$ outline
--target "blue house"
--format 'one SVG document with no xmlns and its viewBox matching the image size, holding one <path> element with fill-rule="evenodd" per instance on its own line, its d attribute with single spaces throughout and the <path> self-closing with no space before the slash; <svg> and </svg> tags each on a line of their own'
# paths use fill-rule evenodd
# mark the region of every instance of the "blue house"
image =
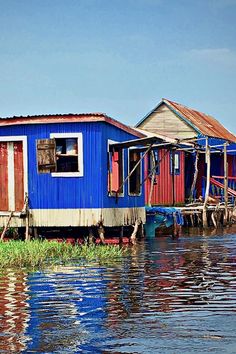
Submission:
<svg viewBox="0 0 236 354">
<path fill-rule="evenodd" d="M 105 226 L 112 227 L 134 224 L 137 219 L 145 221 L 144 195 L 141 183 L 142 173 L 141 163 L 128 179 L 126 183 L 122 183 L 139 159 L 141 159 L 141 155 L 130 148 L 114 151 L 109 150 L 109 144 L 140 138 L 142 134 L 131 128 L 101 113 L 85 114 L 46 115 L 6 118 L 0 119 L 0 226 L 5 225 L 11 213 L 12 215 L 10 225 L 17 227 L 25 226 L 25 219 L 21 217 L 26 207 L 26 203 L 28 199 L 29 211 L 29 226 L 38 227 L 85 227 L 101 223 Z"/>
</svg>

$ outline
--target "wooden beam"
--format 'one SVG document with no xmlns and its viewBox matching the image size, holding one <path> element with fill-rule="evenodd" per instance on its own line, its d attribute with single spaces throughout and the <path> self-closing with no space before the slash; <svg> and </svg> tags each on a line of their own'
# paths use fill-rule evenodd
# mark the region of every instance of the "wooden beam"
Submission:
<svg viewBox="0 0 236 354">
<path fill-rule="evenodd" d="M 162 140 L 162 139 L 155 137 L 149 137 L 147 138 L 134 139 L 132 140 L 122 142 L 109 144 L 109 150 L 110 152 L 119 150 L 120 149 L 136 146 L 143 146 L 152 144 L 152 145 L 156 142 L 167 143 Z"/>
</svg>

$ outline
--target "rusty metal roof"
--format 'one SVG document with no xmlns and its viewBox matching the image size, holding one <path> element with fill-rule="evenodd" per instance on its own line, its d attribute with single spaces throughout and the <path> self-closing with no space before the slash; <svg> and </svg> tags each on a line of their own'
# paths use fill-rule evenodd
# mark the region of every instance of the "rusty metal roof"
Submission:
<svg viewBox="0 0 236 354">
<path fill-rule="evenodd" d="M 3 118 L 0 118 L 0 126 L 18 125 L 39 124 L 65 123 L 81 122 L 105 122 L 125 131 L 135 136 L 142 138 L 144 135 L 136 130 L 108 116 L 104 113 L 99 113 L 85 113 L 75 114 L 71 113 L 65 114 L 45 114 L 37 115 L 19 116 L 15 116 Z"/>
<path fill-rule="evenodd" d="M 188 124 L 190 123 L 190 125 L 203 135 L 206 136 L 224 139 L 229 141 L 236 142 L 236 136 L 230 132 L 220 123 L 213 117 L 204 113 L 195 110 L 187 107 L 178 103 L 171 101 L 167 99 L 163 99 L 161 103 L 164 103 L 181 118 Z"/>
</svg>

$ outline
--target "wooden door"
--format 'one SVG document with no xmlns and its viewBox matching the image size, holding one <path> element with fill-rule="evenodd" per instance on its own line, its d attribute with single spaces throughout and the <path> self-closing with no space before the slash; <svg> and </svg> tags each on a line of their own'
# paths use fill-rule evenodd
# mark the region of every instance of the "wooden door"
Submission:
<svg viewBox="0 0 236 354">
<path fill-rule="evenodd" d="M 0 142 L 0 211 L 22 211 L 24 204 L 24 174 L 23 141 L 17 141 L 13 142 L 9 141 L 10 142 Z"/>
</svg>

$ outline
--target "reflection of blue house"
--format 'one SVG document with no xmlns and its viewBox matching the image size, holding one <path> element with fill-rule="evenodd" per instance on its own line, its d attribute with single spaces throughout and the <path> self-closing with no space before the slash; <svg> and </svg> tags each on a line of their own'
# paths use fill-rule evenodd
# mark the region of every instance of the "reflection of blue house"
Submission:
<svg viewBox="0 0 236 354">
<path fill-rule="evenodd" d="M 106 303 L 105 293 L 106 283 L 102 275 L 103 270 L 88 267 L 73 269 L 64 267 L 61 272 L 44 273 L 35 273 L 29 276 L 29 294 L 30 298 L 29 303 L 30 318 L 26 334 L 29 339 L 26 352 L 52 353 L 68 351 L 73 352 L 79 352 L 85 350 L 89 352 L 95 352 L 98 345 L 98 341 L 102 338 L 102 329 L 107 315 L 104 310 Z"/>
<path fill-rule="evenodd" d="M 0 179 L 0 225 L 3 225 L 10 211 L 14 211 L 15 216 L 23 210 L 25 193 L 28 193 L 30 210 L 30 226 L 90 226 L 102 221 L 105 226 L 113 226 L 130 225 L 140 218 L 145 222 L 145 214 L 143 188 L 137 190 L 135 186 L 140 185 L 141 171 L 134 176 L 125 185 L 121 184 L 131 168 L 133 161 L 141 157 L 132 153 L 131 149 L 118 152 L 109 152 L 108 145 L 115 142 L 121 142 L 138 138 L 142 136 L 139 132 L 114 120 L 103 114 L 88 114 L 48 115 L 25 117 L 14 117 L 0 120 L 0 164 L 1 168 Z M 24 219 L 12 218 L 11 226 L 24 226 Z"/>
</svg>

